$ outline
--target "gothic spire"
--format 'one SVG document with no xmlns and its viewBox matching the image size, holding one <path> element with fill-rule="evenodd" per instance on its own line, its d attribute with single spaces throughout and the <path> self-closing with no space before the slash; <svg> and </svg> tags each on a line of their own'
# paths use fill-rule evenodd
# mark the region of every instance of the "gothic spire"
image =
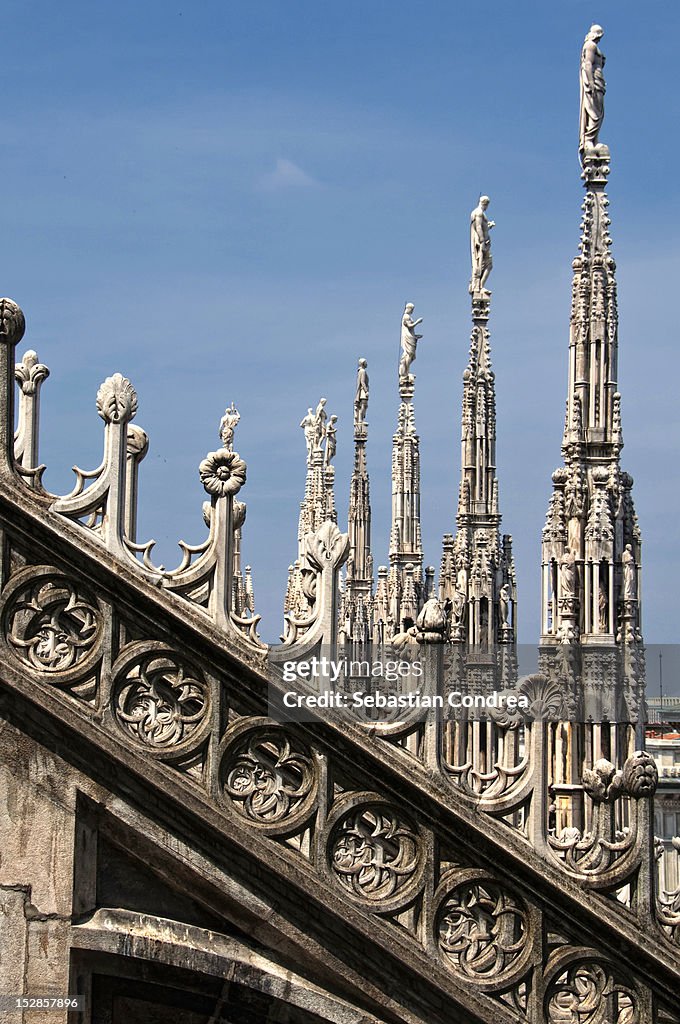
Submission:
<svg viewBox="0 0 680 1024">
<path fill-rule="evenodd" d="M 350 483 L 350 493 L 348 517 L 348 529 L 350 540 L 350 556 L 347 564 L 345 588 L 341 612 L 340 629 L 348 640 L 361 641 L 369 638 L 372 623 L 373 577 L 373 561 L 371 551 L 371 515 L 369 478 L 366 459 L 367 427 L 366 416 L 369 398 L 369 380 L 366 359 L 361 358 L 358 364 L 356 388 L 354 403 L 354 466 Z"/>
<path fill-rule="evenodd" d="M 496 420 L 495 377 L 491 363 L 489 321 L 491 292 L 485 287 L 492 267 L 490 231 L 495 225 L 485 217 L 490 199 L 482 195 L 470 218 L 470 233 L 472 272 L 469 288 L 472 308 L 472 331 L 468 363 L 463 375 L 461 469 L 456 536 L 444 535 L 439 597 L 448 607 L 451 641 L 465 644 L 478 653 L 494 651 L 496 644 L 512 644 L 515 638 L 516 585 L 510 536 L 501 537 L 499 530 L 501 521 L 496 473 Z"/>
<path fill-rule="evenodd" d="M 415 376 L 410 373 L 410 366 L 416 357 L 417 343 L 421 336 L 415 330 L 423 318 L 413 319 L 414 304 L 407 303 L 402 316 L 401 335 L 401 356 L 399 366 L 399 387 L 400 401 L 397 430 L 393 436 L 392 475 L 392 513 L 389 552 L 390 568 L 388 581 L 389 599 L 389 628 L 395 633 L 414 625 L 416 616 L 422 604 L 423 588 L 423 558 L 420 517 L 420 463 L 419 438 L 416 432 L 413 403 Z"/>
<path fill-rule="evenodd" d="M 566 421 L 562 447 L 563 465 L 553 473 L 553 487 L 542 541 L 542 641 L 544 645 L 567 644 L 580 651 L 582 666 L 573 670 L 573 682 L 586 694 L 599 669 L 593 664 L 594 650 L 629 645 L 625 660 L 633 654 L 636 665 L 623 670 L 623 692 L 616 681 L 616 659 L 610 659 L 609 685 L 591 687 L 600 694 L 588 713 L 597 721 L 618 719 L 636 706 L 643 681 L 639 596 L 640 536 L 631 496 L 632 478 L 620 468 L 622 441 L 620 397 L 617 387 L 618 332 L 617 293 L 606 185 L 610 169 L 610 149 L 598 140 L 604 114 L 604 58 L 598 46 L 604 30 L 595 24 L 586 35 L 581 57 L 581 99 L 579 149 L 585 194 L 578 256 L 573 261 Z"/>
<path fill-rule="evenodd" d="M 328 418 L 325 398 L 320 398 L 315 411 L 310 407 L 299 426 L 303 429 L 307 449 L 306 474 L 304 498 L 300 504 L 298 528 L 298 556 L 289 575 L 283 611 L 297 615 L 305 614 L 309 605 L 309 597 L 305 593 L 303 583 L 306 561 L 306 538 L 312 535 L 328 520 L 337 522 L 334 494 L 334 484 L 335 468 L 332 464 L 337 444 L 335 424 L 338 416 L 333 415 Z"/>
</svg>

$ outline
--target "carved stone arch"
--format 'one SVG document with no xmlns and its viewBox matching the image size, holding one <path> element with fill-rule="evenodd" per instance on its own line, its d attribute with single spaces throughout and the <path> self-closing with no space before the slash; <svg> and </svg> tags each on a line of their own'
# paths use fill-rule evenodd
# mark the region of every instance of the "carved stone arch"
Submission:
<svg viewBox="0 0 680 1024">
<path fill-rule="evenodd" d="M 324 1020 L 336 1024 L 380 1024 L 379 1018 L 291 969 L 276 956 L 235 937 L 164 918 L 119 909 L 101 908 L 86 922 L 73 928 L 74 973 L 85 990 L 89 1008 L 101 1020 L 105 1001 L 114 1005 L 112 1021 L 121 1021 L 126 1007 L 134 1014 L 135 1004 L 155 1021 L 153 995 L 175 1020 L 205 1019 L 205 1003 L 213 1012 L 212 1021 L 231 1019 L 230 1007 L 236 1015 L 268 1008 L 267 1019 L 286 1020 L 293 1024 L 316 1024 Z M 242 990 L 252 992 L 251 997 L 241 995 Z M 277 1006 L 285 1007 L 283 1015 Z"/>
</svg>

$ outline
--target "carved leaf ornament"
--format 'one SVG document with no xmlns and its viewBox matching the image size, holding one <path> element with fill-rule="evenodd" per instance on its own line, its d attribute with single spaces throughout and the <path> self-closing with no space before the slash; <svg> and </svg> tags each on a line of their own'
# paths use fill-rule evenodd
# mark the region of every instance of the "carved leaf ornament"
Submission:
<svg viewBox="0 0 680 1024">
<path fill-rule="evenodd" d="M 308 534 L 306 538 L 306 551 L 308 559 L 315 568 L 322 570 L 327 567 L 336 568 L 344 563 L 349 553 L 350 547 L 349 535 L 342 533 L 333 521 L 328 520 L 321 525 L 315 534 Z"/>
<path fill-rule="evenodd" d="M 106 423 L 125 423 L 129 421 L 135 416 L 137 409 L 137 394 L 130 381 L 118 372 L 104 381 L 97 392 L 96 401 L 96 407 L 99 415 Z"/>
</svg>

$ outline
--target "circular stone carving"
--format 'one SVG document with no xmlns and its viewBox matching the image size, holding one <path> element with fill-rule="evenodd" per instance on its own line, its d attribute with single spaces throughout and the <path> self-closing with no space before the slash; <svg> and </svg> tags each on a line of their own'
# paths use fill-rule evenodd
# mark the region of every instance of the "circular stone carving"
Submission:
<svg viewBox="0 0 680 1024">
<path fill-rule="evenodd" d="M 375 797 L 371 801 L 358 800 L 356 795 L 347 799 L 353 806 L 342 814 L 331 828 L 328 845 L 328 862 L 331 874 L 344 891 L 365 905 L 377 910 L 390 910 L 408 901 L 417 889 L 421 879 L 424 860 L 422 844 L 417 829 L 399 810 Z"/>
<path fill-rule="evenodd" d="M 576 963 L 560 974 L 549 987 L 546 996 L 546 1021 L 552 1024 L 635 1024 L 639 1019 L 638 1001 L 635 993 L 631 988 L 617 983 L 611 971 L 605 965 L 592 961 Z"/>
<path fill-rule="evenodd" d="M 246 463 L 239 457 L 238 453 L 222 448 L 215 452 L 208 453 L 205 459 L 199 464 L 199 476 L 207 493 L 220 497 L 236 494 L 245 483 L 247 470 Z"/>
<path fill-rule="evenodd" d="M 440 955 L 455 974 L 473 981 L 497 983 L 515 974 L 528 945 L 529 931 L 527 910 L 520 898 L 510 893 L 495 881 L 484 878 L 470 878 L 454 886 L 443 899 L 437 917 L 436 935 Z"/>
<path fill-rule="evenodd" d="M 308 749 L 278 726 L 266 726 L 248 730 L 227 747 L 221 764 L 220 779 L 223 796 L 238 812 L 250 821 L 271 831 L 288 830 L 303 822 L 308 815 L 316 797 L 317 781 L 313 759 Z"/>
<path fill-rule="evenodd" d="M 55 677 L 55 682 L 69 682 L 81 676 L 83 671 L 97 658 L 102 622 L 97 601 L 89 591 L 52 566 L 26 567 L 11 579 L 4 596 L 3 624 L 5 641 L 15 658 L 35 671 Z"/>
<path fill-rule="evenodd" d="M 173 756 L 195 748 L 202 740 L 210 725 L 211 701 L 210 689 L 200 672 L 181 655 L 160 643 L 143 643 L 130 645 L 113 667 L 114 680 L 111 699 L 112 713 L 120 729 L 137 744 L 152 753 Z"/>
</svg>

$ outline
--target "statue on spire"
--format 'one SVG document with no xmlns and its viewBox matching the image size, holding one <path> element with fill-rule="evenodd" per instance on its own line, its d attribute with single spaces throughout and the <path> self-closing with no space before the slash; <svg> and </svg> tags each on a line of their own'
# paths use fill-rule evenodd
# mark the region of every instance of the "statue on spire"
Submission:
<svg viewBox="0 0 680 1024">
<path fill-rule="evenodd" d="M 492 294 L 484 287 L 493 267 L 491 252 L 490 229 L 495 226 L 495 222 L 487 220 L 486 213 L 490 200 L 488 196 L 482 195 L 476 208 L 470 214 L 470 245 L 472 269 L 469 291 L 471 295 L 480 295 L 485 298 Z"/>
<path fill-rule="evenodd" d="M 233 402 L 226 409 L 219 426 L 219 433 L 223 446 L 226 450 L 231 451 L 233 446 L 234 434 L 235 429 L 240 420 L 240 415 Z"/>
<path fill-rule="evenodd" d="M 309 407 L 307 413 L 301 422 L 299 427 L 303 429 L 307 450 L 307 462 L 310 467 L 315 444 L 316 432 L 316 420 L 315 415 L 311 407 Z"/>
<path fill-rule="evenodd" d="M 369 378 L 367 370 L 367 360 L 364 358 L 360 358 L 358 364 L 356 390 L 354 405 L 354 426 L 355 432 L 364 428 L 369 399 Z"/>
<path fill-rule="evenodd" d="M 603 71 L 605 57 L 597 46 L 605 30 L 600 26 L 594 23 L 586 35 L 581 54 L 580 73 L 580 111 L 579 134 L 579 151 L 582 161 L 587 152 L 601 153 L 599 134 L 604 118 L 604 99 L 606 87 Z"/>
<path fill-rule="evenodd" d="M 417 342 L 423 336 L 415 333 L 415 328 L 422 322 L 422 318 L 413 321 L 412 315 L 414 308 L 414 303 L 406 303 L 402 318 L 401 339 L 401 358 L 399 366 L 399 381 L 407 381 L 410 375 L 410 367 L 416 356 Z"/>
</svg>

